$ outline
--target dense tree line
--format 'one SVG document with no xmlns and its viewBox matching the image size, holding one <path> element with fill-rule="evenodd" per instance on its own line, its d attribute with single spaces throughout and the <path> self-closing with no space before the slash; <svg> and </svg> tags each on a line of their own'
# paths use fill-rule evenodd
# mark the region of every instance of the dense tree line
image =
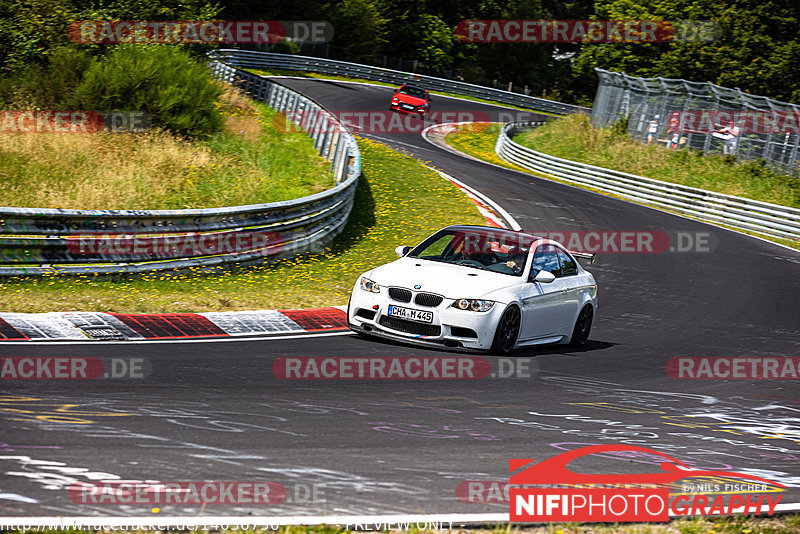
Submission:
<svg viewBox="0 0 800 534">
<path fill-rule="evenodd" d="M 595 67 L 641 76 L 683 78 L 695 81 L 708 81 L 783 100 L 800 103 L 800 3 L 795 0 L 349 0 L 233 0 L 219 4 L 205 0 L 97 0 L 91 3 L 74 0 L 0 0 L 0 68 L 9 73 L 37 62 L 45 62 L 54 49 L 68 44 L 65 27 L 73 20 L 95 19 L 150 20 L 326 20 L 332 23 L 336 32 L 329 49 L 332 58 L 375 64 L 375 54 L 417 60 L 420 66 L 435 72 L 456 71 L 467 81 L 478 82 L 495 79 L 519 87 L 527 86 L 536 95 L 546 94 L 571 102 L 588 102 L 596 89 Z M 453 30 L 464 19 L 583 19 L 708 20 L 716 22 L 721 32 L 715 41 L 641 44 L 579 44 L 565 43 L 509 44 L 481 44 L 460 42 Z M 100 53 L 103 45 L 95 45 Z"/>
</svg>

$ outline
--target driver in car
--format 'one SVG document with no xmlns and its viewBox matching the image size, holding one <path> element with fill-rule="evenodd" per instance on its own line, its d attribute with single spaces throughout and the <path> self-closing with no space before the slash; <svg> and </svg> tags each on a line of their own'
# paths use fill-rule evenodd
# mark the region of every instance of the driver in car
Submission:
<svg viewBox="0 0 800 534">
<path fill-rule="evenodd" d="M 510 245 L 502 248 L 498 247 L 498 251 L 505 252 L 507 260 L 504 265 L 513 271 L 514 274 L 520 274 L 524 267 L 527 254 L 521 247 L 514 245 Z"/>
<path fill-rule="evenodd" d="M 512 269 L 515 274 L 519 274 L 524 267 L 525 258 L 525 254 L 520 252 L 514 253 L 513 252 L 509 254 L 509 259 L 506 263 L 506 266 Z"/>
</svg>

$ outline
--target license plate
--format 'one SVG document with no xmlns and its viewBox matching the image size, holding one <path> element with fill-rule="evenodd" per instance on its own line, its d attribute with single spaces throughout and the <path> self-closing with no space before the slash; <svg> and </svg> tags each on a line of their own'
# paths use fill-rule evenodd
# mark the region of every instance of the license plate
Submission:
<svg viewBox="0 0 800 534">
<path fill-rule="evenodd" d="M 415 107 L 407 104 L 403 104 L 400 106 L 404 109 L 409 110 L 413 110 L 414 108 Z"/>
<path fill-rule="evenodd" d="M 428 323 L 432 323 L 433 319 L 433 312 L 406 308 L 392 305 L 388 306 L 388 315 L 394 317 L 402 318 L 419 322 Z"/>
</svg>

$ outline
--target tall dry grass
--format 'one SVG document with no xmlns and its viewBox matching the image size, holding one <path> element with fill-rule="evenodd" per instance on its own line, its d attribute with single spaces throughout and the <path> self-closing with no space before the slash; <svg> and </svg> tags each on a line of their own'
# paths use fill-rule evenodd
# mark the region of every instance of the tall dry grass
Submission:
<svg viewBox="0 0 800 534">
<path fill-rule="evenodd" d="M 172 197 L 191 185 L 191 178 L 200 170 L 209 168 L 211 164 L 226 165 L 225 158 L 214 157 L 207 147 L 183 141 L 165 132 L 155 131 L 136 135 L 100 133 L 92 134 L 7 134 L 0 136 L 0 203 L 7 206 L 101 209 L 125 209 L 158 206 L 164 197 Z"/>
<path fill-rule="evenodd" d="M 204 141 L 191 141 L 157 130 L 137 134 L 119 133 L 0 133 L 0 205 L 45 208 L 105 209 L 175 209 L 261 203 L 300 197 L 325 189 L 334 183 L 327 163 L 313 151 L 313 142 L 303 133 L 280 132 L 271 127 L 275 112 L 229 89 L 218 106 L 226 118 L 226 131 Z"/>
</svg>

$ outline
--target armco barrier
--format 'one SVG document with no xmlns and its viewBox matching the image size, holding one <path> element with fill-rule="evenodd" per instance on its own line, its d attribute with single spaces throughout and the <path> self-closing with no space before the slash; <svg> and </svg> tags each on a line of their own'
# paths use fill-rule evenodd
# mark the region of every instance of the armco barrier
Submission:
<svg viewBox="0 0 800 534">
<path fill-rule="evenodd" d="M 548 174 L 565 181 L 581 184 L 631 200 L 652 205 L 697 218 L 764 235 L 800 241 L 800 209 L 792 208 L 661 181 L 598 167 L 551 156 L 523 146 L 513 141 L 510 137 L 522 130 L 543 124 L 532 122 L 506 124 L 501 131 L 496 144 L 496 153 L 504 160 L 537 172 Z"/>
<path fill-rule="evenodd" d="M 304 71 L 366 79 L 397 85 L 409 83 L 428 89 L 485 99 L 527 108 L 538 111 L 562 115 L 579 112 L 590 113 L 592 109 L 567 104 L 517 93 L 451 80 L 359 64 L 321 58 L 233 49 L 223 49 L 212 52 L 211 57 L 227 64 L 246 68 L 277 69 Z"/>
<path fill-rule="evenodd" d="M 318 153 L 330 162 L 337 184 L 329 190 L 295 200 L 224 208 L 173 210 L 79 210 L 0 207 L 0 276 L 38 275 L 50 273 L 77 274 L 143 272 L 170 269 L 213 266 L 236 262 L 252 262 L 268 257 L 289 256 L 320 247 L 341 231 L 350 213 L 361 168 L 360 153 L 352 133 L 326 110 L 308 98 L 279 84 L 237 69 L 216 60 L 209 65 L 215 76 L 240 88 L 249 95 L 288 115 L 303 117 L 301 126 L 314 140 Z"/>
</svg>

